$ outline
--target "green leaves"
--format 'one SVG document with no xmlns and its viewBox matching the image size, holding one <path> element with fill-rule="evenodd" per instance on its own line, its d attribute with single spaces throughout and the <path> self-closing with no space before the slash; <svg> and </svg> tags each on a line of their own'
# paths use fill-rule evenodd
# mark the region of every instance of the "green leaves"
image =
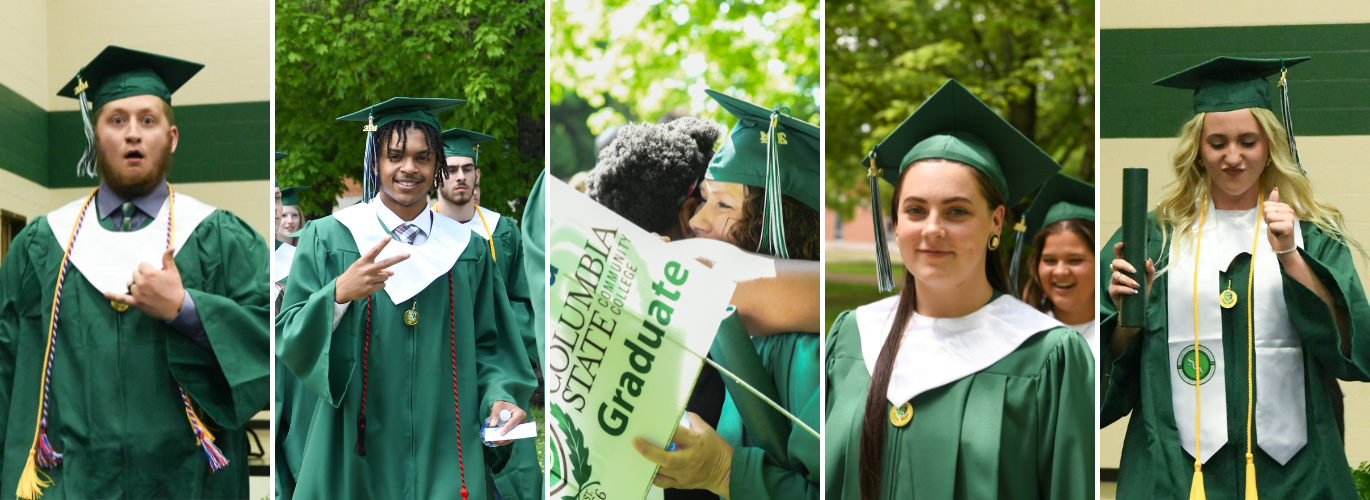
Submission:
<svg viewBox="0 0 1370 500">
<path fill-rule="evenodd" d="M 569 467 L 578 487 L 583 487 L 587 485 L 591 476 L 591 467 L 589 463 L 589 450 L 585 447 L 583 434 L 571 419 L 562 412 L 558 405 L 552 403 L 551 410 L 553 415 L 566 438 L 566 442 L 569 452 Z"/>
<path fill-rule="evenodd" d="M 518 220 L 526 196 L 543 165 L 543 144 L 545 60 L 542 2 L 519 0 L 468 1 L 464 0 L 364 2 L 333 0 L 276 3 L 276 149 L 291 154 L 274 165 L 282 185 L 312 185 L 315 189 L 303 194 L 303 209 L 312 216 L 327 215 L 334 200 L 344 191 L 346 179 L 360 180 L 365 136 L 360 126 L 335 122 L 336 117 L 395 96 L 462 98 L 469 102 L 439 116 L 446 128 L 459 127 L 492 135 L 500 141 L 483 148 L 480 160 L 482 205 Z"/>
<path fill-rule="evenodd" d="M 827 2 L 826 93 L 828 105 L 841 113 L 829 113 L 825 131 L 826 205 L 850 217 L 856 207 L 868 204 L 868 182 L 860 160 L 950 77 L 957 79 L 1063 165 L 1065 173 L 1093 182 L 1094 132 L 1094 3 L 1086 0 L 1045 0 L 969 2 L 942 0 L 910 2 L 906 0 L 876 0 L 865 2 Z"/>
<path fill-rule="evenodd" d="M 819 117 L 820 53 L 820 25 L 817 0 L 694 2 L 667 1 L 639 3 L 622 0 L 554 0 L 549 3 L 553 53 L 549 61 L 553 114 L 551 173 L 564 179 L 595 164 L 594 136 L 605 127 L 633 122 L 654 121 L 680 108 L 730 127 L 734 120 L 702 92 L 709 87 L 766 106 L 785 104 L 794 116 L 817 124 Z M 605 108 L 613 111 L 614 117 L 591 126 L 585 121 Z"/>
</svg>

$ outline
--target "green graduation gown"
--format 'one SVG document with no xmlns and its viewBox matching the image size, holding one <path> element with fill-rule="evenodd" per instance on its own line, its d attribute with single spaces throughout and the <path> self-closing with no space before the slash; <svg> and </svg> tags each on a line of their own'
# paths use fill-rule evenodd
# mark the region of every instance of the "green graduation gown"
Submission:
<svg viewBox="0 0 1370 500">
<path fill-rule="evenodd" d="M 245 423 L 268 403 L 269 347 L 267 300 L 268 250 L 263 238 L 233 214 L 217 209 L 199 224 L 174 256 L 183 284 L 191 296 L 213 350 L 207 350 L 162 321 L 147 316 L 133 306 L 119 314 L 75 266 L 69 265 L 62 295 L 56 357 L 53 366 L 48 437 L 63 459 L 59 467 L 38 470 L 51 476 L 53 485 L 42 490 L 44 500 L 99 497 L 144 498 L 246 498 L 249 494 Z M 45 216 L 36 218 L 15 238 L 0 270 L 0 422 L 3 428 L 3 467 L 0 494 L 13 495 L 33 440 L 43 360 L 56 281 L 66 241 L 57 241 Z M 184 387 L 229 463 L 226 467 L 212 473 L 185 415 L 177 385 Z M 95 224 L 93 203 L 84 224 Z"/>
<path fill-rule="evenodd" d="M 409 300 L 396 306 L 385 289 L 373 294 L 370 311 L 371 336 L 367 361 L 365 456 L 357 455 L 358 417 L 362 402 L 363 380 L 362 351 L 367 321 L 366 300 L 352 303 L 333 330 L 335 281 L 361 255 L 348 228 L 332 216 L 310 223 L 300 240 L 276 328 L 278 358 L 319 398 L 310 422 L 294 493 L 296 498 L 360 499 L 369 498 L 401 499 L 459 498 L 462 465 L 471 500 L 493 498 L 484 472 L 487 462 L 496 473 L 508 457 L 507 447 L 485 448 L 478 432 L 494 401 L 526 402 L 535 382 L 519 337 L 500 334 L 515 327 L 498 272 L 483 241 L 473 238 L 451 267 L 451 294 L 445 273 Z M 461 435 L 460 457 L 453 400 L 452 336 L 456 336 L 456 384 L 460 395 Z M 401 316 L 413 306 L 420 316 L 416 326 L 405 325 Z M 455 334 L 449 327 L 449 313 L 455 313 Z"/>
<path fill-rule="evenodd" d="M 1302 339 L 1307 423 L 1307 444 L 1283 466 L 1253 444 L 1258 491 L 1263 499 L 1358 499 L 1328 392 L 1338 380 L 1370 381 L 1370 309 L 1347 246 L 1331 239 L 1312 223 L 1301 223 L 1304 245 L 1300 254 L 1350 318 L 1350 357 L 1343 355 L 1338 329 L 1328 308 L 1310 289 L 1281 272 L 1289 318 Z M 1194 436 L 1180 436 L 1175 422 L 1170 376 L 1174 368 L 1169 358 L 1167 320 L 1167 273 L 1155 278 L 1149 297 L 1146 326 L 1111 363 L 1110 380 L 1101 392 L 1100 426 L 1106 426 L 1131 413 L 1119 469 L 1118 498 L 1186 498 L 1192 484 L 1194 458 L 1182 448 L 1180 439 L 1192 440 Z M 1245 308 L 1240 304 L 1222 312 L 1222 330 L 1227 404 L 1228 440 L 1203 465 L 1205 490 L 1208 500 L 1242 499 L 1245 492 L 1247 321 Z M 1100 310 L 1101 356 L 1111 352 L 1118 315 L 1106 291 L 1111 274 L 1107 260 L 1100 259 Z M 1242 253 L 1220 278 L 1223 285 L 1229 281 L 1244 302 L 1251 260 L 1249 253 Z M 1153 213 L 1148 214 L 1150 242 L 1147 254 L 1159 270 L 1168 264 L 1169 246 L 1162 246 L 1162 235 Z M 1103 248 L 1111 248 L 1122 239 L 1118 231 Z M 1252 428 L 1253 443 L 1259 436 Z"/>
<path fill-rule="evenodd" d="M 730 393 L 724 401 L 717 432 L 735 448 L 731 465 L 729 491 L 732 499 L 756 499 L 817 500 L 819 496 L 819 440 L 797 425 L 791 425 L 784 451 L 788 465 L 780 464 L 754 445 Z M 766 372 L 770 374 L 778 395 L 777 403 L 815 430 L 819 429 L 819 378 L 818 367 L 820 337 L 816 334 L 802 333 L 786 333 L 772 336 L 752 338 Z"/>
<path fill-rule="evenodd" d="M 1008 355 L 977 372 L 913 397 L 913 419 L 906 427 L 894 427 L 885 411 L 879 419 L 887 427 L 881 498 L 952 499 L 1082 499 L 1094 497 L 1094 366 L 1089 346 L 1080 334 L 1062 326 L 1034 333 Z M 831 500 L 860 500 L 859 461 L 863 414 L 871 380 L 864 356 L 855 311 L 841 313 L 827 339 L 825 455 L 825 497 Z"/>
</svg>

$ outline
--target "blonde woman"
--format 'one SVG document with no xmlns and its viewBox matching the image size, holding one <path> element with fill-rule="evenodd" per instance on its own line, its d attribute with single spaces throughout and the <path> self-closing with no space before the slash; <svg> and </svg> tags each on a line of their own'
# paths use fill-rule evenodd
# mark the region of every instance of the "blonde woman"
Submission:
<svg viewBox="0 0 1370 500">
<path fill-rule="evenodd" d="M 825 497 L 830 500 L 859 500 L 919 498 L 1094 499 L 1094 364 L 1085 338 L 1048 316 L 1011 296 L 999 241 L 1007 210 L 1059 170 L 1059 165 L 953 79 L 943 86 L 863 161 L 895 187 L 890 211 L 903 267 L 904 285 L 899 295 L 841 313 L 828 337 L 826 358 Z"/>
<path fill-rule="evenodd" d="M 1271 111 L 1268 78 L 1308 58 L 1258 60 L 1220 57 L 1159 81 L 1157 85 L 1194 90 L 1195 116 L 1182 128 L 1173 164 L 1177 180 L 1148 218 L 1150 237 L 1146 264 L 1147 290 L 1120 272 L 1135 272 L 1122 256 L 1119 233 L 1106 244 L 1118 256 L 1100 276 L 1109 299 L 1100 301 L 1103 355 L 1112 359 L 1111 382 L 1104 388 L 1100 422 L 1105 426 L 1131 412 L 1118 483 L 1118 498 L 1193 498 L 1206 494 L 1208 498 L 1357 499 L 1335 416 L 1339 396 L 1336 379 L 1365 381 L 1370 367 L 1370 310 L 1351 256 L 1365 251 L 1350 236 L 1340 211 L 1316 198 L 1297 158 L 1293 140 Z M 1117 312 L 1122 296 L 1150 293 L 1145 327 L 1119 328 Z"/>
</svg>

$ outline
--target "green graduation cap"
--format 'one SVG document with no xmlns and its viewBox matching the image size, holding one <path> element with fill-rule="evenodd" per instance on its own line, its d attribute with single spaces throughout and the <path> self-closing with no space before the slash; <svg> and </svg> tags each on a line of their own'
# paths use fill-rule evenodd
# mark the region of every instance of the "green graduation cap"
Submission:
<svg viewBox="0 0 1370 500">
<path fill-rule="evenodd" d="M 787 107 L 770 109 L 712 90 L 706 90 L 707 94 L 739 120 L 712 159 L 706 171 L 705 179 L 758 187 L 766 189 L 762 246 L 778 257 L 787 258 L 781 210 L 781 195 L 787 195 L 817 211 L 821 211 L 821 161 L 819 153 L 820 127 L 789 116 Z"/>
<path fill-rule="evenodd" d="M 287 157 L 288 155 L 287 153 L 279 152 L 275 152 L 274 155 L 274 161 L 282 159 Z"/>
<path fill-rule="evenodd" d="M 364 122 L 368 124 L 362 130 L 366 132 L 366 152 L 364 156 L 364 166 L 362 202 L 367 202 L 375 195 L 377 188 L 373 179 L 376 167 L 372 162 L 373 134 L 380 127 L 395 121 L 406 120 L 429 124 L 436 130 L 442 130 L 441 123 L 436 114 L 464 103 L 462 99 L 394 97 L 384 102 L 372 105 L 347 115 L 339 117 L 336 121 Z"/>
<path fill-rule="evenodd" d="M 299 192 L 312 189 L 312 186 L 294 186 L 281 189 L 281 200 L 283 206 L 296 206 L 300 205 Z"/>
<path fill-rule="evenodd" d="M 496 139 L 494 137 L 475 132 L 457 128 L 453 128 L 442 132 L 442 139 L 444 143 L 444 152 L 447 157 L 470 157 L 478 163 L 479 144 Z"/>
<path fill-rule="evenodd" d="M 1195 113 L 1220 112 L 1259 107 L 1273 110 L 1269 93 L 1269 76 L 1280 74 L 1278 85 L 1282 93 L 1281 112 L 1288 138 L 1288 143 L 1297 165 L 1303 170 L 1296 147 L 1288 91 L 1287 68 L 1311 59 L 1307 57 L 1271 58 L 1262 59 L 1220 56 L 1156 81 L 1152 84 L 1172 88 L 1193 90 L 1193 105 Z"/>
<path fill-rule="evenodd" d="M 867 166 L 876 239 L 879 285 L 881 292 L 891 290 L 894 286 L 880 205 L 878 176 L 894 185 L 906 166 L 921 159 L 946 159 L 964 163 L 984 173 L 1002 195 L 1006 205 L 1013 206 L 1061 169 L 1060 165 L 959 83 L 953 79 L 948 81 L 866 156 L 862 163 Z"/>
<path fill-rule="evenodd" d="M 95 166 L 95 154 L 92 140 L 94 133 L 90 113 L 115 100 L 141 95 L 155 95 L 170 105 L 172 94 L 203 68 L 201 64 L 111 45 L 103 50 L 58 91 L 57 96 L 79 99 L 88 144 L 84 153 L 78 163 L 77 176 L 97 177 Z"/>
<path fill-rule="evenodd" d="M 1080 219 L 1092 222 L 1096 220 L 1094 206 L 1095 186 L 1058 172 L 1044 184 L 1036 197 L 1023 215 L 1023 220 L 1014 226 L 1016 243 L 1010 269 L 1010 281 L 1016 289 L 1017 285 L 1017 273 L 1025 236 L 1033 237 L 1044 228 L 1056 222 L 1069 219 Z"/>
</svg>

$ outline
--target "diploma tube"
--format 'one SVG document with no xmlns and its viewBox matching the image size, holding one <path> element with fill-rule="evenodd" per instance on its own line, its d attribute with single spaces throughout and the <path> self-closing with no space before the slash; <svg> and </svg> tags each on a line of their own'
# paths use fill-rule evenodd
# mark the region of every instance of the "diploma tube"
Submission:
<svg viewBox="0 0 1370 500">
<path fill-rule="evenodd" d="M 1122 296 L 1121 307 L 1118 326 L 1123 327 L 1144 327 L 1148 293 L 1145 293 L 1146 273 L 1146 254 L 1148 246 L 1148 230 L 1146 218 L 1147 208 L 1147 192 L 1148 172 L 1146 168 L 1123 168 L 1122 227 L 1123 258 L 1138 272 L 1123 274 L 1143 285 L 1143 293 Z"/>
</svg>

